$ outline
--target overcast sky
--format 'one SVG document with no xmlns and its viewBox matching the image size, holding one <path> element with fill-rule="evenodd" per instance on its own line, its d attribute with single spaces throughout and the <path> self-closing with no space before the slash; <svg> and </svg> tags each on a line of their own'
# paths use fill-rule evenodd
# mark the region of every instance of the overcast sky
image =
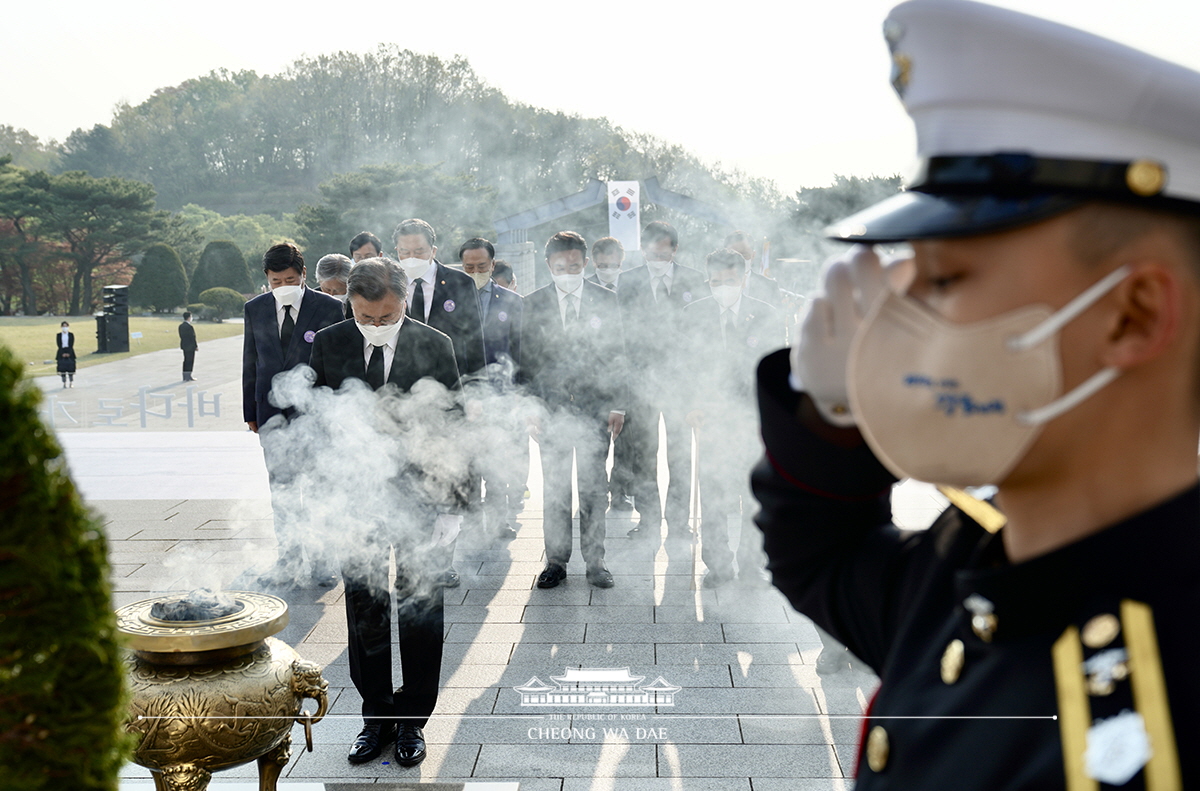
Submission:
<svg viewBox="0 0 1200 791">
<path fill-rule="evenodd" d="M 0 54 L 0 123 L 26 128 L 40 137 L 62 139 L 74 129 L 109 122 L 117 102 L 140 103 L 155 90 L 219 68 L 277 73 L 301 55 L 374 49 L 381 41 L 444 57 L 465 55 L 481 77 L 517 102 L 607 119 L 627 129 L 646 132 L 680 144 L 708 160 L 772 179 L 784 190 L 829 184 L 834 174 L 863 175 L 906 172 L 914 145 L 910 126 L 888 84 L 889 60 L 879 29 L 892 0 L 739 0 L 717 14 L 709 4 L 672 0 L 602 3 L 508 0 L 371 3 L 354 0 L 305 5 L 252 0 L 214 0 L 190 4 L 140 0 L 67 0 L 55 3 L 9 3 L 4 12 L 6 32 Z M 1193 0 L 1003 0 L 997 4 L 1079 26 L 1200 70 L 1200 3 Z"/>
</svg>

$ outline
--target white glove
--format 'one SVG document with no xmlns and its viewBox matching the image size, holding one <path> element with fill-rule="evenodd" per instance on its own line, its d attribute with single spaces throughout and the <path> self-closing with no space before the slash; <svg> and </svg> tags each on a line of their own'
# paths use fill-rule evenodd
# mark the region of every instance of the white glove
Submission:
<svg viewBox="0 0 1200 791">
<path fill-rule="evenodd" d="M 822 276 L 822 290 L 808 302 L 799 322 L 799 332 L 791 352 L 792 388 L 807 392 L 814 401 L 822 417 L 831 424 L 843 427 L 853 426 L 856 420 L 850 412 L 847 383 L 847 364 L 851 343 L 866 314 L 886 287 L 887 280 L 879 258 L 872 247 L 856 245 L 843 255 L 826 263 Z"/>
<path fill-rule="evenodd" d="M 457 536 L 461 530 L 462 516 L 449 514 L 437 514 L 435 521 L 432 539 L 435 546 L 448 546 Z"/>
</svg>

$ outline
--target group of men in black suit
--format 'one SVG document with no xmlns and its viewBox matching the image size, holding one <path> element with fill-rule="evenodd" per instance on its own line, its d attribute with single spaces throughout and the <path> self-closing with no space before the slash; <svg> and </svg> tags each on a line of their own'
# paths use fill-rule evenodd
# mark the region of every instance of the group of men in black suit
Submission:
<svg viewBox="0 0 1200 791">
<path fill-rule="evenodd" d="M 398 225 L 392 237 L 396 259 L 383 258 L 380 239 L 366 232 L 353 239 L 350 256 L 326 255 L 316 269 L 322 290 L 309 289 L 303 257 L 294 244 L 275 245 L 262 261 L 271 291 L 247 302 L 243 385 L 246 422 L 260 436 L 269 473 L 280 559 L 272 575 L 282 581 L 311 574 L 319 584 L 331 584 L 335 561 L 345 581 L 351 676 L 363 700 L 364 727 L 347 757 L 354 763 L 372 760 L 394 741 L 396 762 L 411 767 L 425 758 L 423 727 L 436 704 L 443 628 L 442 589 L 460 584 L 451 562 L 464 516 L 496 537 L 512 538 L 527 478 L 529 437 L 538 442 L 543 473 L 545 564 L 536 587 L 553 588 L 565 580 L 572 551 L 572 462 L 578 474 L 580 544 L 588 582 L 602 588 L 615 584 L 605 562 L 606 498 L 618 512 L 636 507 L 640 517 L 630 537 L 658 537 L 665 516 L 666 538 L 691 540 L 691 436 L 698 435 L 707 587 L 736 579 L 728 517 L 749 512 L 742 480 L 754 451 L 750 382 L 754 359 L 783 341 L 782 317 L 775 308 L 749 295 L 747 259 L 727 248 L 708 256 L 705 273 L 676 263 L 677 231 L 665 222 L 650 223 L 641 239 L 646 263 L 623 271 L 621 244 L 611 237 L 596 243 L 596 276 L 584 278 L 590 252 L 585 238 L 569 230 L 552 235 L 543 252 L 553 282 L 522 297 L 496 283 L 495 248 L 485 239 L 470 239 L 458 249 L 461 270 L 438 261 L 435 231 L 427 222 L 412 218 Z M 463 431 L 457 436 L 465 463 L 438 486 L 427 485 L 436 472 L 407 463 L 389 484 L 408 496 L 403 519 L 361 513 L 354 518 L 371 522 L 357 550 L 328 558 L 317 536 L 305 536 L 303 470 L 307 460 L 285 436 L 294 412 L 271 401 L 274 376 L 303 364 L 312 367 L 314 386 L 338 390 L 355 379 L 386 397 L 408 394 L 420 380 L 432 379 L 451 394 Z M 396 556 L 397 627 L 404 685 L 392 689 L 388 557 Z M 660 417 L 665 425 L 669 481 L 664 509 L 657 483 Z M 756 540 L 737 556 L 742 573 L 761 574 Z M 612 482 L 605 471 L 610 439 L 616 445 Z M 745 464 L 730 461 L 735 450 L 746 456 Z"/>
</svg>

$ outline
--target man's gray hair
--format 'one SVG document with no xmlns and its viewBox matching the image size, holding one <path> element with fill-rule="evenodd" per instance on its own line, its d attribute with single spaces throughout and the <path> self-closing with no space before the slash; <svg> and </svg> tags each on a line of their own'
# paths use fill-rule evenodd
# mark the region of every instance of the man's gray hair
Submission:
<svg viewBox="0 0 1200 791">
<path fill-rule="evenodd" d="M 390 292 L 402 301 L 407 299 L 408 279 L 403 269 L 394 261 L 385 257 L 362 259 L 353 266 L 347 281 L 347 291 L 350 297 L 357 296 L 369 302 L 375 302 L 381 300 Z"/>
<path fill-rule="evenodd" d="M 342 254 L 333 253 L 327 255 L 318 260 L 316 271 L 316 277 L 319 283 L 329 280 L 336 280 L 346 283 L 354 264 L 350 258 Z"/>
</svg>

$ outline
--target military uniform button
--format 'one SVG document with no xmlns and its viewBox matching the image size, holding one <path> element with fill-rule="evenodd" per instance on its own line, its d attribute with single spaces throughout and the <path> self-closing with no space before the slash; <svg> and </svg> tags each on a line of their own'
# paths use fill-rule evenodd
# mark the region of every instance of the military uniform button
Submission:
<svg viewBox="0 0 1200 791">
<path fill-rule="evenodd" d="M 875 772 L 881 772 L 887 767 L 890 751 L 889 738 L 885 729 L 881 726 L 875 726 L 870 731 L 867 739 L 866 752 L 868 767 Z"/>
<path fill-rule="evenodd" d="M 955 639 L 948 644 L 941 658 L 941 679 L 946 684 L 953 684 L 959 679 L 965 660 L 964 644 L 961 640 Z"/>
<path fill-rule="evenodd" d="M 1120 632 L 1120 623 L 1117 617 L 1112 614 L 1105 613 L 1091 618 L 1084 626 L 1081 633 L 1081 639 L 1085 646 L 1095 649 L 1103 648 L 1113 641 Z"/>
</svg>

